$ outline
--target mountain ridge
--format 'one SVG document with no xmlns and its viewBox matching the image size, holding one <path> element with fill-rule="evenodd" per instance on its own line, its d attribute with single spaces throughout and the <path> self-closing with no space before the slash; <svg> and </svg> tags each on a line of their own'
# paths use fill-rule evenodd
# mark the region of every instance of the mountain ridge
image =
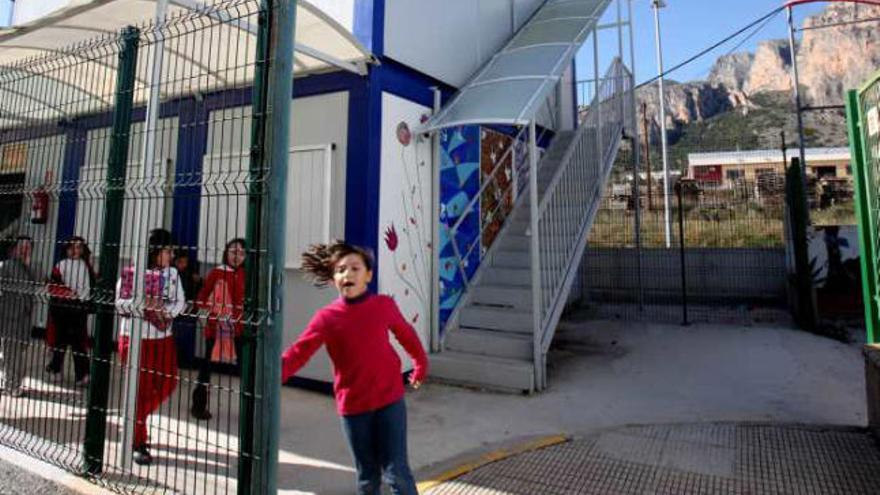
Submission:
<svg viewBox="0 0 880 495">
<path fill-rule="evenodd" d="M 778 118 L 767 118 L 765 124 L 778 126 L 778 131 L 786 131 L 792 141 L 796 138 L 796 116 L 792 99 L 791 52 L 787 40 L 764 40 L 753 52 L 728 53 L 717 58 L 706 80 L 680 83 L 669 81 L 665 88 L 666 127 L 670 143 L 675 144 L 693 131 L 692 127 L 707 127 L 712 120 L 745 118 L 758 112 L 767 117 L 779 112 Z M 844 91 L 857 87 L 880 67 L 880 7 L 855 4 L 829 4 L 821 13 L 808 17 L 802 25 L 803 36 L 796 47 L 803 106 L 842 106 Z M 846 144 L 846 129 L 842 110 L 804 112 L 805 128 L 813 130 L 806 137 L 807 145 L 842 146 Z M 652 140 L 659 138 L 659 97 L 655 84 L 649 84 L 637 90 L 639 118 L 645 112 Z M 753 126 L 735 125 L 762 138 L 737 140 L 737 146 L 774 144 L 779 137 L 769 138 L 769 129 Z M 863 19 L 872 19 L 867 22 L 852 22 Z"/>
</svg>

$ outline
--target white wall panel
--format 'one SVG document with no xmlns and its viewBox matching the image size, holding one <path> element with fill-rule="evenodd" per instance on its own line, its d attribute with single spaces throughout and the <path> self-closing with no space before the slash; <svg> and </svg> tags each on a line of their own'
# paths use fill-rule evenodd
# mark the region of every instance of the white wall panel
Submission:
<svg viewBox="0 0 880 495">
<path fill-rule="evenodd" d="M 33 239 L 33 247 L 31 267 L 40 282 L 50 275 L 56 244 L 56 235 L 58 216 L 58 198 L 55 192 L 60 184 L 66 139 L 63 135 L 24 141 L 27 151 L 25 165 L 25 193 L 22 203 L 21 215 L 16 233 L 10 232 L 12 239 L 17 235 L 27 235 Z M 31 223 L 33 197 L 30 193 L 42 186 L 51 193 L 46 222 L 41 224 Z M 33 325 L 45 327 L 47 315 L 47 304 L 37 304 L 33 316 Z"/>
<path fill-rule="evenodd" d="M 379 292 L 394 297 L 403 316 L 417 331 L 426 350 L 429 343 L 431 318 L 433 245 L 431 212 L 435 211 L 432 202 L 432 142 L 410 132 L 419 125 L 423 116 L 430 116 L 431 109 L 384 92 L 382 100 L 382 140 L 380 194 L 379 243 L 378 255 L 379 263 L 378 284 Z M 409 368 L 409 357 L 397 346 L 404 367 Z"/>
<path fill-rule="evenodd" d="M 330 167 L 332 172 L 329 238 L 343 238 L 345 231 L 345 192 L 347 156 L 349 97 L 347 91 L 295 99 L 292 107 L 291 146 L 298 148 L 334 145 L 331 154 Z M 247 158 L 237 158 L 250 146 L 250 107 L 239 107 L 211 113 L 206 155 L 230 156 L 211 166 L 223 170 L 248 168 Z M 285 317 L 284 342 L 287 346 L 298 337 L 316 311 L 338 295 L 331 289 L 317 289 L 307 282 L 298 269 L 286 269 L 285 274 Z M 246 202 L 230 210 L 236 213 L 225 219 L 225 223 L 210 228 L 210 222 L 201 222 L 200 239 L 213 235 L 215 239 L 224 236 L 243 236 L 246 228 Z M 289 175 L 288 222 L 288 234 L 295 238 L 300 226 L 291 227 L 290 222 L 298 223 L 296 211 L 303 212 L 303 202 L 313 201 L 316 197 L 311 190 L 308 198 L 304 197 L 302 182 L 295 170 Z M 326 352 L 322 350 L 302 369 L 298 376 L 332 382 L 332 369 Z M 200 251 L 199 255 L 208 266 L 219 261 L 220 252 Z M 298 257 L 301 247 L 288 244 L 288 260 Z M 217 195 L 211 202 L 214 207 L 223 207 Z M 290 160 L 293 166 L 307 157 L 303 155 Z M 308 171 L 315 172 L 315 164 L 310 160 Z M 217 160 L 205 160 L 206 165 Z M 231 231 L 230 225 L 235 225 L 235 231 Z M 309 160 L 316 158 L 313 152 Z M 222 247 L 222 242 L 214 245 Z M 317 228 L 312 224 L 309 229 Z"/>
<path fill-rule="evenodd" d="M 355 0 L 310 0 L 311 4 L 317 7 L 349 31 L 353 32 Z"/>
<path fill-rule="evenodd" d="M 515 31 L 511 26 L 515 11 L 517 24 L 522 25 L 540 4 L 541 0 L 392 0 L 387 0 L 385 16 L 385 51 L 387 56 L 459 88 L 493 55 L 502 47 Z"/>
<path fill-rule="evenodd" d="M 177 159 L 178 118 L 159 119 L 156 140 L 157 145 L 156 160 L 149 171 L 143 168 L 143 142 L 145 135 L 143 121 L 132 124 L 126 172 L 126 191 L 123 212 L 120 261 L 125 264 L 132 256 L 135 249 L 145 249 L 149 229 L 162 227 L 171 230 L 170 218 L 173 201 L 173 183 L 175 166 Z M 110 142 L 110 128 L 93 129 L 87 133 L 86 154 L 80 176 L 74 234 L 84 237 L 88 242 L 93 252 L 96 264 L 101 252 L 104 205 L 103 197 L 106 192 L 106 179 Z"/>
</svg>

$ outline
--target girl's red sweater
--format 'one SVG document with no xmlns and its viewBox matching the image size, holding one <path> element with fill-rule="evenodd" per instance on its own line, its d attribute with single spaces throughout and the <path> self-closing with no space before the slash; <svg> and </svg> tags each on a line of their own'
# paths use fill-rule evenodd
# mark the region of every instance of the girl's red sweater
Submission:
<svg viewBox="0 0 880 495">
<path fill-rule="evenodd" d="M 234 269 L 226 265 L 220 265 L 210 271 L 205 282 L 196 299 L 197 306 L 202 309 L 211 309 L 210 297 L 218 280 L 224 280 L 230 291 L 232 310 L 232 317 L 235 322 L 235 337 L 241 336 L 243 329 L 242 319 L 245 294 L 246 273 L 243 267 Z M 204 330 L 205 339 L 212 339 L 216 338 L 218 323 L 216 315 L 208 317 Z"/>
<path fill-rule="evenodd" d="M 339 415 L 352 415 L 376 410 L 400 400 L 405 392 L 401 375 L 401 360 L 389 341 L 388 330 L 392 332 L 397 340 L 413 359 L 414 364 L 412 380 L 423 381 L 428 372 L 428 358 L 414 329 L 403 317 L 394 300 L 385 295 L 369 295 L 363 300 L 352 302 L 340 298 L 318 311 L 297 341 L 284 352 L 282 360 L 282 380 L 285 381 L 296 373 L 324 343 L 334 366 L 334 389 Z"/>
</svg>

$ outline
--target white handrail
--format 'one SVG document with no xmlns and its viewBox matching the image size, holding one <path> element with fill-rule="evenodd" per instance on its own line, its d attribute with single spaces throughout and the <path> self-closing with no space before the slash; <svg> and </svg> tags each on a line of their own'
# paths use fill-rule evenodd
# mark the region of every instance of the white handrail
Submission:
<svg viewBox="0 0 880 495">
<path fill-rule="evenodd" d="M 536 240 L 532 246 L 534 264 L 539 268 L 532 284 L 533 294 L 542 294 L 533 304 L 535 315 L 535 365 L 538 388 L 542 388 L 543 376 L 543 363 L 550 344 L 580 257 L 585 246 L 585 239 L 601 199 L 602 189 L 610 173 L 622 133 L 629 121 L 626 104 L 632 104 L 633 92 L 632 73 L 616 58 L 600 84 L 574 139 L 566 151 L 549 185 L 539 200 L 534 220 Z"/>
</svg>

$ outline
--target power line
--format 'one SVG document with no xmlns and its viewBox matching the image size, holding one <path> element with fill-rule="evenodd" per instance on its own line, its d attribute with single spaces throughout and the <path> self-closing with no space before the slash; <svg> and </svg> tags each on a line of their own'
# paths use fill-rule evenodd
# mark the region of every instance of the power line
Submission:
<svg viewBox="0 0 880 495">
<path fill-rule="evenodd" d="M 767 14 L 761 17 L 716 43 L 682 62 L 667 70 L 661 74 L 650 79 L 636 86 L 637 89 L 650 84 L 662 77 L 664 77 L 704 56 L 709 53 L 745 32 L 761 23 L 766 21 L 784 10 L 786 7 L 778 7 Z"/>
<path fill-rule="evenodd" d="M 737 50 L 742 47 L 745 43 L 751 39 L 757 34 L 763 30 L 773 19 L 781 13 L 779 10 L 775 15 L 768 17 L 765 21 L 742 40 L 738 43 L 730 50 L 725 55 L 729 55 Z"/>
<path fill-rule="evenodd" d="M 875 17 L 871 18 L 856 19 L 851 21 L 846 21 L 835 23 L 826 24 L 818 25 L 796 29 L 796 31 L 804 31 L 836 27 L 859 24 L 864 23 L 871 22 L 880 21 L 880 17 Z"/>
</svg>

